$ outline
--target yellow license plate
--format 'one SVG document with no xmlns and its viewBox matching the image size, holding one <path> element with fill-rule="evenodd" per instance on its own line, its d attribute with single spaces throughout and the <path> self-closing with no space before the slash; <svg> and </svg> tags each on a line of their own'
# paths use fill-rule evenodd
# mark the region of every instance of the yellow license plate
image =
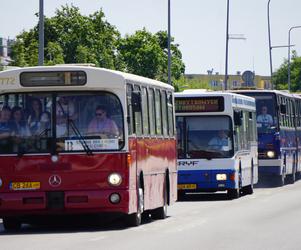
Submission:
<svg viewBox="0 0 301 250">
<path fill-rule="evenodd" d="M 195 184 L 178 184 L 178 188 L 179 190 L 186 189 L 184 190 L 191 189 L 196 189 L 197 187 L 197 185 Z"/>
<path fill-rule="evenodd" d="M 14 190 L 33 190 L 40 189 L 40 182 L 12 182 L 11 185 L 11 189 Z"/>
</svg>

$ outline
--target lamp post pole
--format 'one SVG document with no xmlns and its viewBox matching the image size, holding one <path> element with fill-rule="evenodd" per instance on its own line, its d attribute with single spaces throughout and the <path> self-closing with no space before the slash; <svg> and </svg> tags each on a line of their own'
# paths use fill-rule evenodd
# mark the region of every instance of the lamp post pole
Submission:
<svg viewBox="0 0 301 250">
<path fill-rule="evenodd" d="M 38 63 L 39 66 L 43 66 L 44 62 L 44 0 L 40 0 L 39 3 L 39 38 Z"/>
<path fill-rule="evenodd" d="M 291 77 L 290 72 L 291 74 L 290 70 L 291 72 L 290 67 L 290 59 L 291 55 L 290 57 L 291 49 L 289 48 L 291 48 L 290 37 L 291 31 L 294 29 L 301 28 L 301 26 L 294 26 L 290 28 L 288 34 L 288 88 L 289 92 L 291 89 Z"/>
<path fill-rule="evenodd" d="M 172 85 L 171 78 L 171 5 L 170 0 L 168 0 L 168 84 L 171 85 Z"/>
<path fill-rule="evenodd" d="M 224 86 L 225 90 L 227 90 L 228 78 L 228 56 L 229 34 L 229 0 L 227 0 L 227 9 L 226 26 L 226 50 L 225 67 L 225 73 Z"/>
<path fill-rule="evenodd" d="M 267 10 L 268 26 L 268 32 L 269 48 L 269 52 L 270 64 L 270 68 L 271 82 L 271 86 L 273 90 L 273 83 L 272 78 L 273 74 L 272 61 L 272 52 L 271 37 L 270 20 L 270 1 L 272 0 L 268 0 Z"/>
</svg>

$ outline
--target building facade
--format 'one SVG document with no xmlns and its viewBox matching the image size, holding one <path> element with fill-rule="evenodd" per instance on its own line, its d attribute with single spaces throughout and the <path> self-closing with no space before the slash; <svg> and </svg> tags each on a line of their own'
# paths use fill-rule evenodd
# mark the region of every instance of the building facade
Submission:
<svg viewBox="0 0 301 250">
<path fill-rule="evenodd" d="M 236 75 L 230 75 L 228 76 L 228 80 L 227 89 L 234 89 L 249 88 L 268 89 L 272 89 L 271 78 L 270 76 L 262 76 L 253 74 L 253 75 L 252 79 L 247 82 L 244 79 L 243 74 L 240 74 L 242 73 L 238 71 Z M 207 74 L 186 74 L 185 77 L 188 80 L 198 81 L 201 83 L 207 83 L 209 87 L 210 88 L 214 90 L 221 90 L 225 89 L 225 83 L 224 85 L 225 75 L 219 74 L 218 73 L 212 74 L 210 72 Z"/>
</svg>

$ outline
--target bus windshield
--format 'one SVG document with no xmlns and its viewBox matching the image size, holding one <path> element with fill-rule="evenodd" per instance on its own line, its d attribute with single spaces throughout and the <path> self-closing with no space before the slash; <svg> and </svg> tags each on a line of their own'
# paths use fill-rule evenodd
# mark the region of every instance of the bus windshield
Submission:
<svg viewBox="0 0 301 250">
<path fill-rule="evenodd" d="M 257 93 L 246 93 L 246 95 L 256 98 L 257 126 L 258 133 L 274 133 L 277 127 L 278 122 L 276 108 L 276 103 L 275 96 L 274 94 L 270 94 L 264 93 L 265 94 Z"/>
<path fill-rule="evenodd" d="M 231 126 L 231 121 L 230 117 L 224 116 L 200 116 L 190 117 L 178 116 L 176 119 L 177 124 L 178 140 L 178 157 L 181 159 L 186 158 L 197 159 L 206 158 L 204 159 L 219 158 L 228 158 L 233 156 L 233 138 Z"/>
<path fill-rule="evenodd" d="M 0 154 L 8 154 L 15 153 L 19 154 L 34 153 L 65 152 L 88 151 L 117 150 L 121 148 L 124 144 L 123 114 L 121 105 L 119 99 L 113 94 L 106 92 L 65 92 L 61 93 L 36 93 L 14 94 L 8 94 L 0 96 L 1 109 L 0 126 Z"/>
</svg>

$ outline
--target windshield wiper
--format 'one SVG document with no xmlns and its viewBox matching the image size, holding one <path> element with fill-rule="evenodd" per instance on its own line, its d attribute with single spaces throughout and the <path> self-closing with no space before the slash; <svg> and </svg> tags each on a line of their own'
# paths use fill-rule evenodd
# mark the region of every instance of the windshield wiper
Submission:
<svg viewBox="0 0 301 250">
<path fill-rule="evenodd" d="M 93 155 L 93 153 L 89 146 L 88 145 L 86 141 L 75 124 L 73 120 L 69 118 L 69 114 L 66 114 L 65 110 L 63 108 L 61 103 L 59 102 L 58 101 L 59 106 L 63 113 L 63 115 L 67 117 L 67 122 L 66 126 L 68 126 L 67 129 L 68 131 L 69 127 L 69 123 L 70 124 L 72 129 L 76 135 L 78 138 L 79 136 L 79 141 L 81 144 L 83 148 L 87 154 L 88 155 Z"/>
</svg>

